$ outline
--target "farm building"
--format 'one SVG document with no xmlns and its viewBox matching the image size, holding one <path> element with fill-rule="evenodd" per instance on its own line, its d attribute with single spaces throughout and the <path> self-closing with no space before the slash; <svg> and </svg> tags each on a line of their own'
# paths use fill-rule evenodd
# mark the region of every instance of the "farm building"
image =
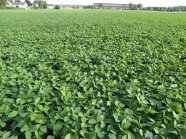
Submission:
<svg viewBox="0 0 186 139">
<path fill-rule="evenodd" d="M 11 7 L 16 7 L 25 9 L 29 9 L 29 8 L 26 2 L 11 2 Z"/>
<path fill-rule="evenodd" d="M 32 7 L 38 7 L 40 6 L 36 3 L 32 3 Z"/>
<path fill-rule="evenodd" d="M 131 4 L 123 4 L 109 3 L 94 3 L 93 5 L 95 9 L 103 8 L 108 9 L 129 9 L 129 5 Z M 132 4 L 133 7 L 137 7 L 138 4 Z"/>
<path fill-rule="evenodd" d="M 54 9 L 56 7 L 52 5 L 50 5 L 46 7 L 48 8 L 46 9 Z"/>
<path fill-rule="evenodd" d="M 25 2 L 10 2 L 8 0 L 6 6 L 9 7 L 15 7 L 25 9 L 30 9 L 32 7 L 38 7 L 40 6 L 36 3 L 32 3 L 32 6 L 27 6 L 29 5 Z"/>
<path fill-rule="evenodd" d="M 10 2 L 8 0 L 6 6 L 9 7 L 14 7 L 26 9 L 30 9 L 30 8 L 26 2 Z"/>
<path fill-rule="evenodd" d="M 87 6 L 89 5 L 69 5 L 63 4 L 59 6 L 61 7 L 59 8 L 64 9 L 82 9 Z"/>
<path fill-rule="evenodd" d="M 73 9 L 73 6 L 75 5 L 60 5 L 60 8 L 63 9 Z"/>
</svg>

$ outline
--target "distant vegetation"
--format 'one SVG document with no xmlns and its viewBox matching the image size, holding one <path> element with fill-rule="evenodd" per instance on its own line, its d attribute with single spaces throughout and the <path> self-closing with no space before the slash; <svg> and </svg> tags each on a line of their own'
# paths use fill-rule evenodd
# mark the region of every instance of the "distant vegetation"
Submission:
<svg viewBox="0 0 186 139">
<path fill-rule="evenodd" d="M 47 3 L 46 1 L 42 0 L 35 0 L 34 3 L 37 3 L 39 7 L 35 6 L 33 6 L 33 9 L 47 9 L 48 4 Z M 6 6 L 8 1 L 11 2 L 13 1 L 11 0 L 0 0 L 0 9 L 18 9 L 18 7 L 8 7 Z M 30 8 L 32 6 L 32 2 L 31 4 L 30 0 L 25 0 L 25 1 L 28 5 Z M 20 2 L 20 0 L 16 0 L 16 2 Z"/>
<path fill-rule="evenodd" d="M 55 9 L 60 9 L 60 6 L 59 5 L 55 5 Z"/>
<path fill-rule="evenodd" d="M 89 5 L 82 8 L 86 9 L 93 9 L 93 5 Z"/>
<path fill-rule="evenodd" d="M 182 6 L 166 7 L 143 7 L 143 4 L 139 3 L 140 4 L 135 5 L 131 3 L 129 5 L 129 9 L 126 10 L 136 10 L 153 11 L 158 11 L 175 12 L 186 11 L 186 6 Z M 37 3 L 39 7 L 33 6 L 32 9 L 47 9 L 48 5 L 48 3 L 46 1 L 42 0 L 35 0 L 34 3 Z M 12 0 L 0 0 L 0 9 L 19 9 L 15 7 L 6 7 L 6 5 L 7 1 L 13 2 L 12 1 Z M 104 7 L 102 3 L 99 4 L 99 9 L 111 9 L 111 7 Z M 96 8 L 92 5 L 86 5 L 88 6 L 84 6 L 83 9 L 92 9 Z M 25 2 L 29 5 L 27 6 L 32 6 L 32 2 L 31 4 L 30 0 L 25 0 Z M 74 5 L 76 6 L 72 6 L 72 9 L 80 9 L 80 6 L 78 5 Z M 53 8 L 56 9 L 60 9 L 60 5 L 57 5 Z M 16 2 L 18 2 L 21 0 L 16 0 Z M 54 6 L 54 5 L 49 4 L 49 5 Z"/>
<path fill-rule="evenodd" d="M 40 0 L 36 0 L 33 2 L 38 4 L 40 9 L 47 9 L 48 4 L 47 3 L 46 1 Z"/>
<path fill-rule="evenodd" d="M 186 6 L 181 6 L 167 7 L 143 7 L 143 6 L 140 2 L 137 6 L 131 3 L 129 5 L 129 9 L 126 10 L 141 10 L 156 11 L 160 11 L 175 12 L 186 11 Z M 86 9 L 94 9 L 93 5 L 89 5 L 82 8 Z M 99 6 L 100 9 L 112 9 L 108 7 L 109 8 L 104 8 L 102 3 L 100 3 Z"/>
<path fill-rule="evenodd" d="M 176 6 L 178 7 L 174 6 L 176 7 L 147 7 L 143 8 L 143 10 L 147 10 L 156 11 L 161 11 L 174 12 L 186 11 L 186 6 Z"/>
</svg>

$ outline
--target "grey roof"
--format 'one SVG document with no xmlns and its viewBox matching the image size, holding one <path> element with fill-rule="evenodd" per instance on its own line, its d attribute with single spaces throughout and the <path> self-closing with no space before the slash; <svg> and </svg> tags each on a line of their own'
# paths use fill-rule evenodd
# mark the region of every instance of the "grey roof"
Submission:
<svg viewBox="0 0 186 139">
<path fill-rule="evenodd" d="M 21 5 L 25 5 L 27 3 L 25 2 L 13 2 L 10 4 L 17 6 Z"/>
<path fill-rule="evenodd" d="M 33 3 L 32 6 L 38 6 L 38 4 L 37 3 Z"/>
<path fill-rule="evenodd" d="M 115 5 L 128 6 L 131 4 L 127 4 L 114 3 L 93 3 L 93 5 L 97 5 L 101 4 L 105 5 L 106 4 Z M 132 4 L 134 6 L 135 5 L 139 5 L 137 4 Z"/>
</svg>

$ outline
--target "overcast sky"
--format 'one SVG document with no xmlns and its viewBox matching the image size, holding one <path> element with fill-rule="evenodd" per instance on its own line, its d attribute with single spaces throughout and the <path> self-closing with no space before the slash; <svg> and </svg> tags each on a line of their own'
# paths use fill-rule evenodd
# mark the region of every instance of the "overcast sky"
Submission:
<svg viewBox="0 0 186 139">
<path fill-rule="evenodd" d="M 135 4 L 142 3 L 144 7 L 145 6 L 165 6 L 167 7 L 172 6 L 176 6 L 185 5 L 186 7 L 186 0 L 45 0 L 50 4 L 75 4 L 84 5 L 96 3 L 116 3 L 127 4 L 131 2 Z"/>
</svg>

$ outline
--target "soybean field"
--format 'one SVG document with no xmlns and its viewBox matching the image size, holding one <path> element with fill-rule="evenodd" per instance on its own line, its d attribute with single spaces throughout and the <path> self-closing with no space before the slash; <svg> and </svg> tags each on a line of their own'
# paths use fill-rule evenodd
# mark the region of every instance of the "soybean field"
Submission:
<svg viewBox="0 0 186 139">
<path fill-rule="evenodd" d="M 186 39 L 186 14 L 182 13 L 168 13 L 133 11 L 107 10 L 0 10 L 0 138 L 5 139 L 119 139 L 186 139 Z"/>
</svg>

